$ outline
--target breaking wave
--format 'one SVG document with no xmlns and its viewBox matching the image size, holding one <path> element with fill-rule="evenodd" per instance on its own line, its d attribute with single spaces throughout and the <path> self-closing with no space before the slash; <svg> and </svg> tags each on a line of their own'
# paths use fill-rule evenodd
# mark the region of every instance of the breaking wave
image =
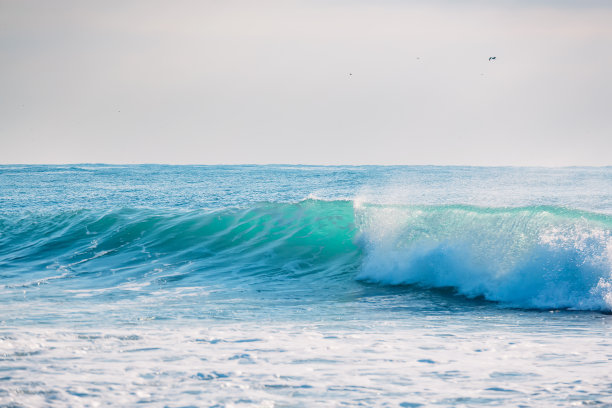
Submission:
<svg viewBox="0 0 612 408">
<path fill-rule="evenodd" d="M 29 213 L 16 217 L 0 216 L 0 276 L 3 286 L 8 289 L 44 284 L 63 289 L 95 290 L 133 283 L 161 282 L 165 285 L 209 285 L 223 283 L 230 288 L 233 282 L 251 285 L 265 285 L 273 282 L 278 291 L 297 282 L 314 286 L 332 281 L 355 280 L 390 285 L 413 285 L 420 288 L 451 287 L 458 293 L 471 298 L 480 297 L 511 307 L 547 309 L 554 308 L 612 311 L 612 216 L 555 207 L 488 208 L 463 205 L 443 206 L 375 205 L 353 201 L 327 201 L 311 199 L 295 203 L 263 203 L 247 208 L 235 208 L 211 211 L 186 211 L 125 208 L 105 211 L 93 210 L 66 211 L 51 214 Z"/>
</svg>

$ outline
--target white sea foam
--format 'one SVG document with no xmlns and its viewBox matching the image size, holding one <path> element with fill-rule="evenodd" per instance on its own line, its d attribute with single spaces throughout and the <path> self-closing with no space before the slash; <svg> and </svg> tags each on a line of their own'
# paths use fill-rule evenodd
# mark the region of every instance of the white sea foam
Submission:
<svg viewBox="0 0 612 408">
<path fill-rule="evenodd" d="M 416 284 L 427 287 L 453 287 L 460 293 L 469 297 L 482 296 L 487 299 L 518 307 L 531 308 L 565 308 L 608 311 L 612 309 L 612 230 L 604 224 L 578 217 L 555 213 L 552 209 L 529 208 L 523 209 L 482 209 L 466 207 L 445 207 L 363 206 L 356 209 L 367 253 L 359 279 L 390 284 Z"/>
<path fill-rule="evenodd" d="M 183 325 L 161 325 L 146 321 L 135 327 L 100 327 L 93 329 L 3 327 L 0 331 L 0 352 L 3 362 L 1 370 L 9 373 L 0 390 L 0 404 L 16 406 L 236 406 L 247 407 L 280 406 L 338 407 L 343 406 L 491 406 L 558 406 L 595 403 L 612 404 L 609 385 L 612 381 L 606 356 L 610 351 L 609 335 L 601 319 L 577 321 L 546 313 L 541 316 L 482 316 L 466 325 L 460 315 L 440 315 L 433 319 L 417 318 L 411 321 L 346 322 L 342 325 L 280 322 L 263 325 L 259 322 L 228 323 L 194 322 Z"/>
</svg>

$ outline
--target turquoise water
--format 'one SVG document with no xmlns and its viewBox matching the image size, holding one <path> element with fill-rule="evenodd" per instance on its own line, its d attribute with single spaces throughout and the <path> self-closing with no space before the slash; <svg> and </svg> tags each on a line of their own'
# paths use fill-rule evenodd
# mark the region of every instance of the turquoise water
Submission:
<svg viewBox="0 0 612 408">
<path fill-rule="evenodd" d="M 69 166 L 0 166 L 0 351 L 1 361 L 0 404 L 31 406 L 98 406 L 102 405 L 191 406 L 465 406 L 488 405 L 559 406 L 612 403 L 610 312 L 612 308 L 612 168 L 539 168 L 244 166 L 73 165 Z"/>
</svg>

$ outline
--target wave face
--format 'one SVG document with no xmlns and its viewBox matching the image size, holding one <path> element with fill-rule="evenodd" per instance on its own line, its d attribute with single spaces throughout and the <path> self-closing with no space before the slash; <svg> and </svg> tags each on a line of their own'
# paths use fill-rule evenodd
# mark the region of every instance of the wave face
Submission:
<svg viewBox="0 0 612 408">
<path fill-rule="evenodd" d="M 217 286 L 228 288 L 264 288 L 277 294 L 292 291 L 304 297 L 304 290 L 323 298 L 359 281 L 391 285 L 412 285 L 419 288 L 451 287 L 458 293 L 471 298 L 480 297 L 511 307 L 544 309 L 557 308 L 612 311 L 612 216 L 553 207 L 491 208 L 450 205 L 415 206 L 365 204 L 349 201 L 327 201 L 310 199 L 296 203 L 263 203 L 240 209 L 178 211 L 135 209 L 62 211 L 54 213 L 30 213 L 18 217 L 0 216 L 0 274 L 5 290 L 47 286 L 49 296 L 63 296 L 65 291 L 119 291 L 128 284 L 144 287 Z"/>
<path fill-rule="evenodd" d="M 5 286 L 17 288 L 52 283 L 71 290 L 121 288 L 128 282 L 136 285 L 179 286 L 213 286 L 220 285 L 237 287 L 282 285 L 302 278 L 336 280 L 348 270 L 354 271 L 360 258 L 360 249 L 354 242 L 353 208 L 350 202 L 329 202 L 310 200 L 295 204 L 261 204 L 245 209 L 227 209 L 211 211 L 195 211 L 124 209 L 102 212 L 94 210 L 67 211 L 56 214 L 31 214 L 19 219 L 0 218 L 0 261 L 5 267 L 0 270 L 0 276 Z M 49 270 L 55 271 L 50 279 Z"/>
<path fill-rule="evenodd" d="M 389 284 L 415 284 L 425 287 L 453 287 L 459 293 L 469 297 L 480 297 L 514 307 L 548 309 L 557 308 L 610 311 L 612 307 L 612 217 L 554 207 L 484 208 L 464 206 L 364 206 L 357 211 L 360 229 L 365 236 L 366 254 L 358 279 Z"/>
</svg>

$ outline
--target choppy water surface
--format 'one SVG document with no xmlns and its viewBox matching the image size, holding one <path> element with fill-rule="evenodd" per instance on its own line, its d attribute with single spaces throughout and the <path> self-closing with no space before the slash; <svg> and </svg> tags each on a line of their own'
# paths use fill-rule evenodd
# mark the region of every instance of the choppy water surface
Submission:
<svg viewBox="0 0 612 408">
<path fill-rule="evenodd" d="M 612 354 L 610 333 L 612 302 L 612 168 L 325 167 L 307 166 L 133 166 L 77 165 L 69 166 L 0 166 L 0 403 L 9 406 L 366 406 L 559 406 L 612 404 Z"/>
</svg>

